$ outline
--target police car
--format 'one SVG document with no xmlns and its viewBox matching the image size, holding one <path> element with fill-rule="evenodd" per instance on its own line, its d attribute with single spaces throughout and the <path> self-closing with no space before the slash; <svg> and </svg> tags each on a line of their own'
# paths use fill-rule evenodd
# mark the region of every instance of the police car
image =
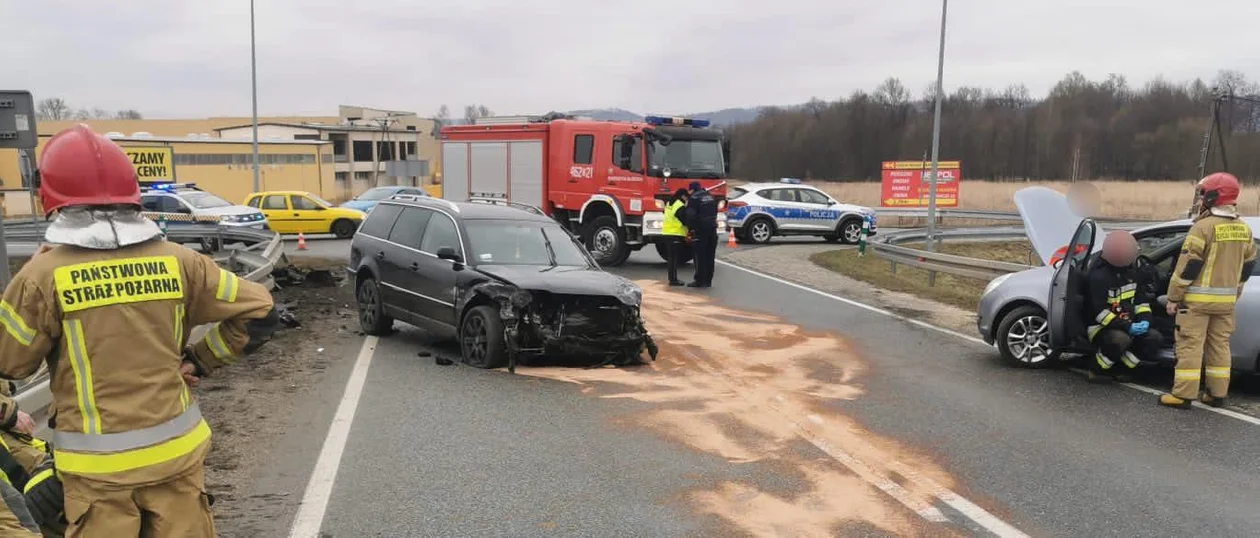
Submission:
<svg viewBox="0 0 1260 538">
<path fill-rule="evenodd" d="M 738 241 L 760 244 L 768 242 L 774 236 L 804 235 L 822 237 L 829 242 L 858 243 L 864 219 L 869 220 L 869 235 L 875 234 L 875 210 L 865 207 L 840 203 L 821 190 L 801 183 L 799 179 L 785 178 L 778 183 L 755 183 L 742 185 L 731 189 L 726 211 L 727 223 L 735 233 Z"/>
<path fill-rule="evenodd" d="M 141 203 L 143 212 L 168 214 L 167 220 L 174 224 L 180 221 L 174 214 L 186 215 L 198 219 L 217 219 L 219 225 L 268 229 L 268 223 L 265 217 L 257 208 L 234 204 L 218 196 L 198 188 L 192 183 L 167 183 L 161 184 L 143 185 L 141 189 Z"/>
</svg>

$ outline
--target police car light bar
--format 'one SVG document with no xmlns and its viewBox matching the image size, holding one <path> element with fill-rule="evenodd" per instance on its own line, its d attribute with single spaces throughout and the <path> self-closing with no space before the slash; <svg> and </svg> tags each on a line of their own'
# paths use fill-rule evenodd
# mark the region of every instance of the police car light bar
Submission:
<svg viewBox="0 0 1260 538">
<path fill-rule="evenodd" d="M 711 124 L 709 120 L 694 119 L 677 117 L 653 116 L 645 116 L 645 122 L 651 125 L 680 125 L 701 128 L 707 127 Z"/>
<path fill-rule="evenodd" d="M 798 178 L 781 178 L 780 182 L 786 184 L 800 184 L 803 182 Z"/>
<path fill-rule="evenodd" d="M 151 183 L 153 184 L 144 185 L 143 188 L 153 190 L 165 190 L 167 191 L 179 188 L 195 188 L 196 183 Z"/>
</svg>

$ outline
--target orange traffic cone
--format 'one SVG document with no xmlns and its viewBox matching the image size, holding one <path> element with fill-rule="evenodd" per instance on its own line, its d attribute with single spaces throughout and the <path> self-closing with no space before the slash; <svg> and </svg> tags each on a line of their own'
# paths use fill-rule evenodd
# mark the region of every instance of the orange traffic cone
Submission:
<svg viewBox="0 0 1260 538">
<path fill-rule="evenodd" d="M 737 243 L 736 239 L 735 234 L 732 230 L 728 228 L 728 237 L 727 248 L 737 248 Z"/>
<path fill-rule="evenodd" d="M 307 250 L 306 240 L 303 233 L 299 232 L 298 237 L 296 250 Z"/>
</svg>

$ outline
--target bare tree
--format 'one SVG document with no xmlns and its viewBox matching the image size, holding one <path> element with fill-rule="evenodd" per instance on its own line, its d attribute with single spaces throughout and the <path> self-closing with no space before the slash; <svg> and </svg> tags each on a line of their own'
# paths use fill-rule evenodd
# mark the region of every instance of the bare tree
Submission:
<svg viewBox="0 0 1260 538">
<path fill-rule="evenodd" d="M 492 116 L 493 112 L 484 105 L 467 105 L 464 109 L 464 121 L 469 124 L 474 123 L 476 119 L 486 117 Z"/>
<path fill-rule="evenodd" d="M 138 120 L 143 119 L 142 115 L 139 111 L 132 109 L 123 109 L 125 110 L 120 110 L 114 115 L 114 119 L 123 120 Z"/>
<path fill-rule="evenodd" d="M 71 119 L 73 112 L 63 99 L 59 98 L 47 98 L 39 101 L 37 105 L 37 116 L 39 120 L 54 121 L 58 121 Z"/>
</svg>

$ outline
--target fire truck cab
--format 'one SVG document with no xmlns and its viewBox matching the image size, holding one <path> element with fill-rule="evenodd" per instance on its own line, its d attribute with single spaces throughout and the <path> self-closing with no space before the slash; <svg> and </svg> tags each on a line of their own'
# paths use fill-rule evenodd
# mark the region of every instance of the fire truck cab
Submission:
<svg viewBox="0 0 1260 538">
<path fill-rule="evenodd" d="M 450 200 L 499 199 L 536 206 L 579 236 L 600 265 L 621 265 L 631 253 L 653 243 L 663 258 L 665 251 L 662 235 L 665 203 L 677 189 L 686 189 L 691 182 L 698 182 L 719 200 L 719 233 L 725 233 L 725 201 L 730 145 L 721 132 L 708 127 L 708 121 L 654 116 L 648 116 L 643 123 L 583 120 L 555 114 L 540 117 L 480 118 L 475 124 L 442 127 L 443 198 Z"/>
</svg>

